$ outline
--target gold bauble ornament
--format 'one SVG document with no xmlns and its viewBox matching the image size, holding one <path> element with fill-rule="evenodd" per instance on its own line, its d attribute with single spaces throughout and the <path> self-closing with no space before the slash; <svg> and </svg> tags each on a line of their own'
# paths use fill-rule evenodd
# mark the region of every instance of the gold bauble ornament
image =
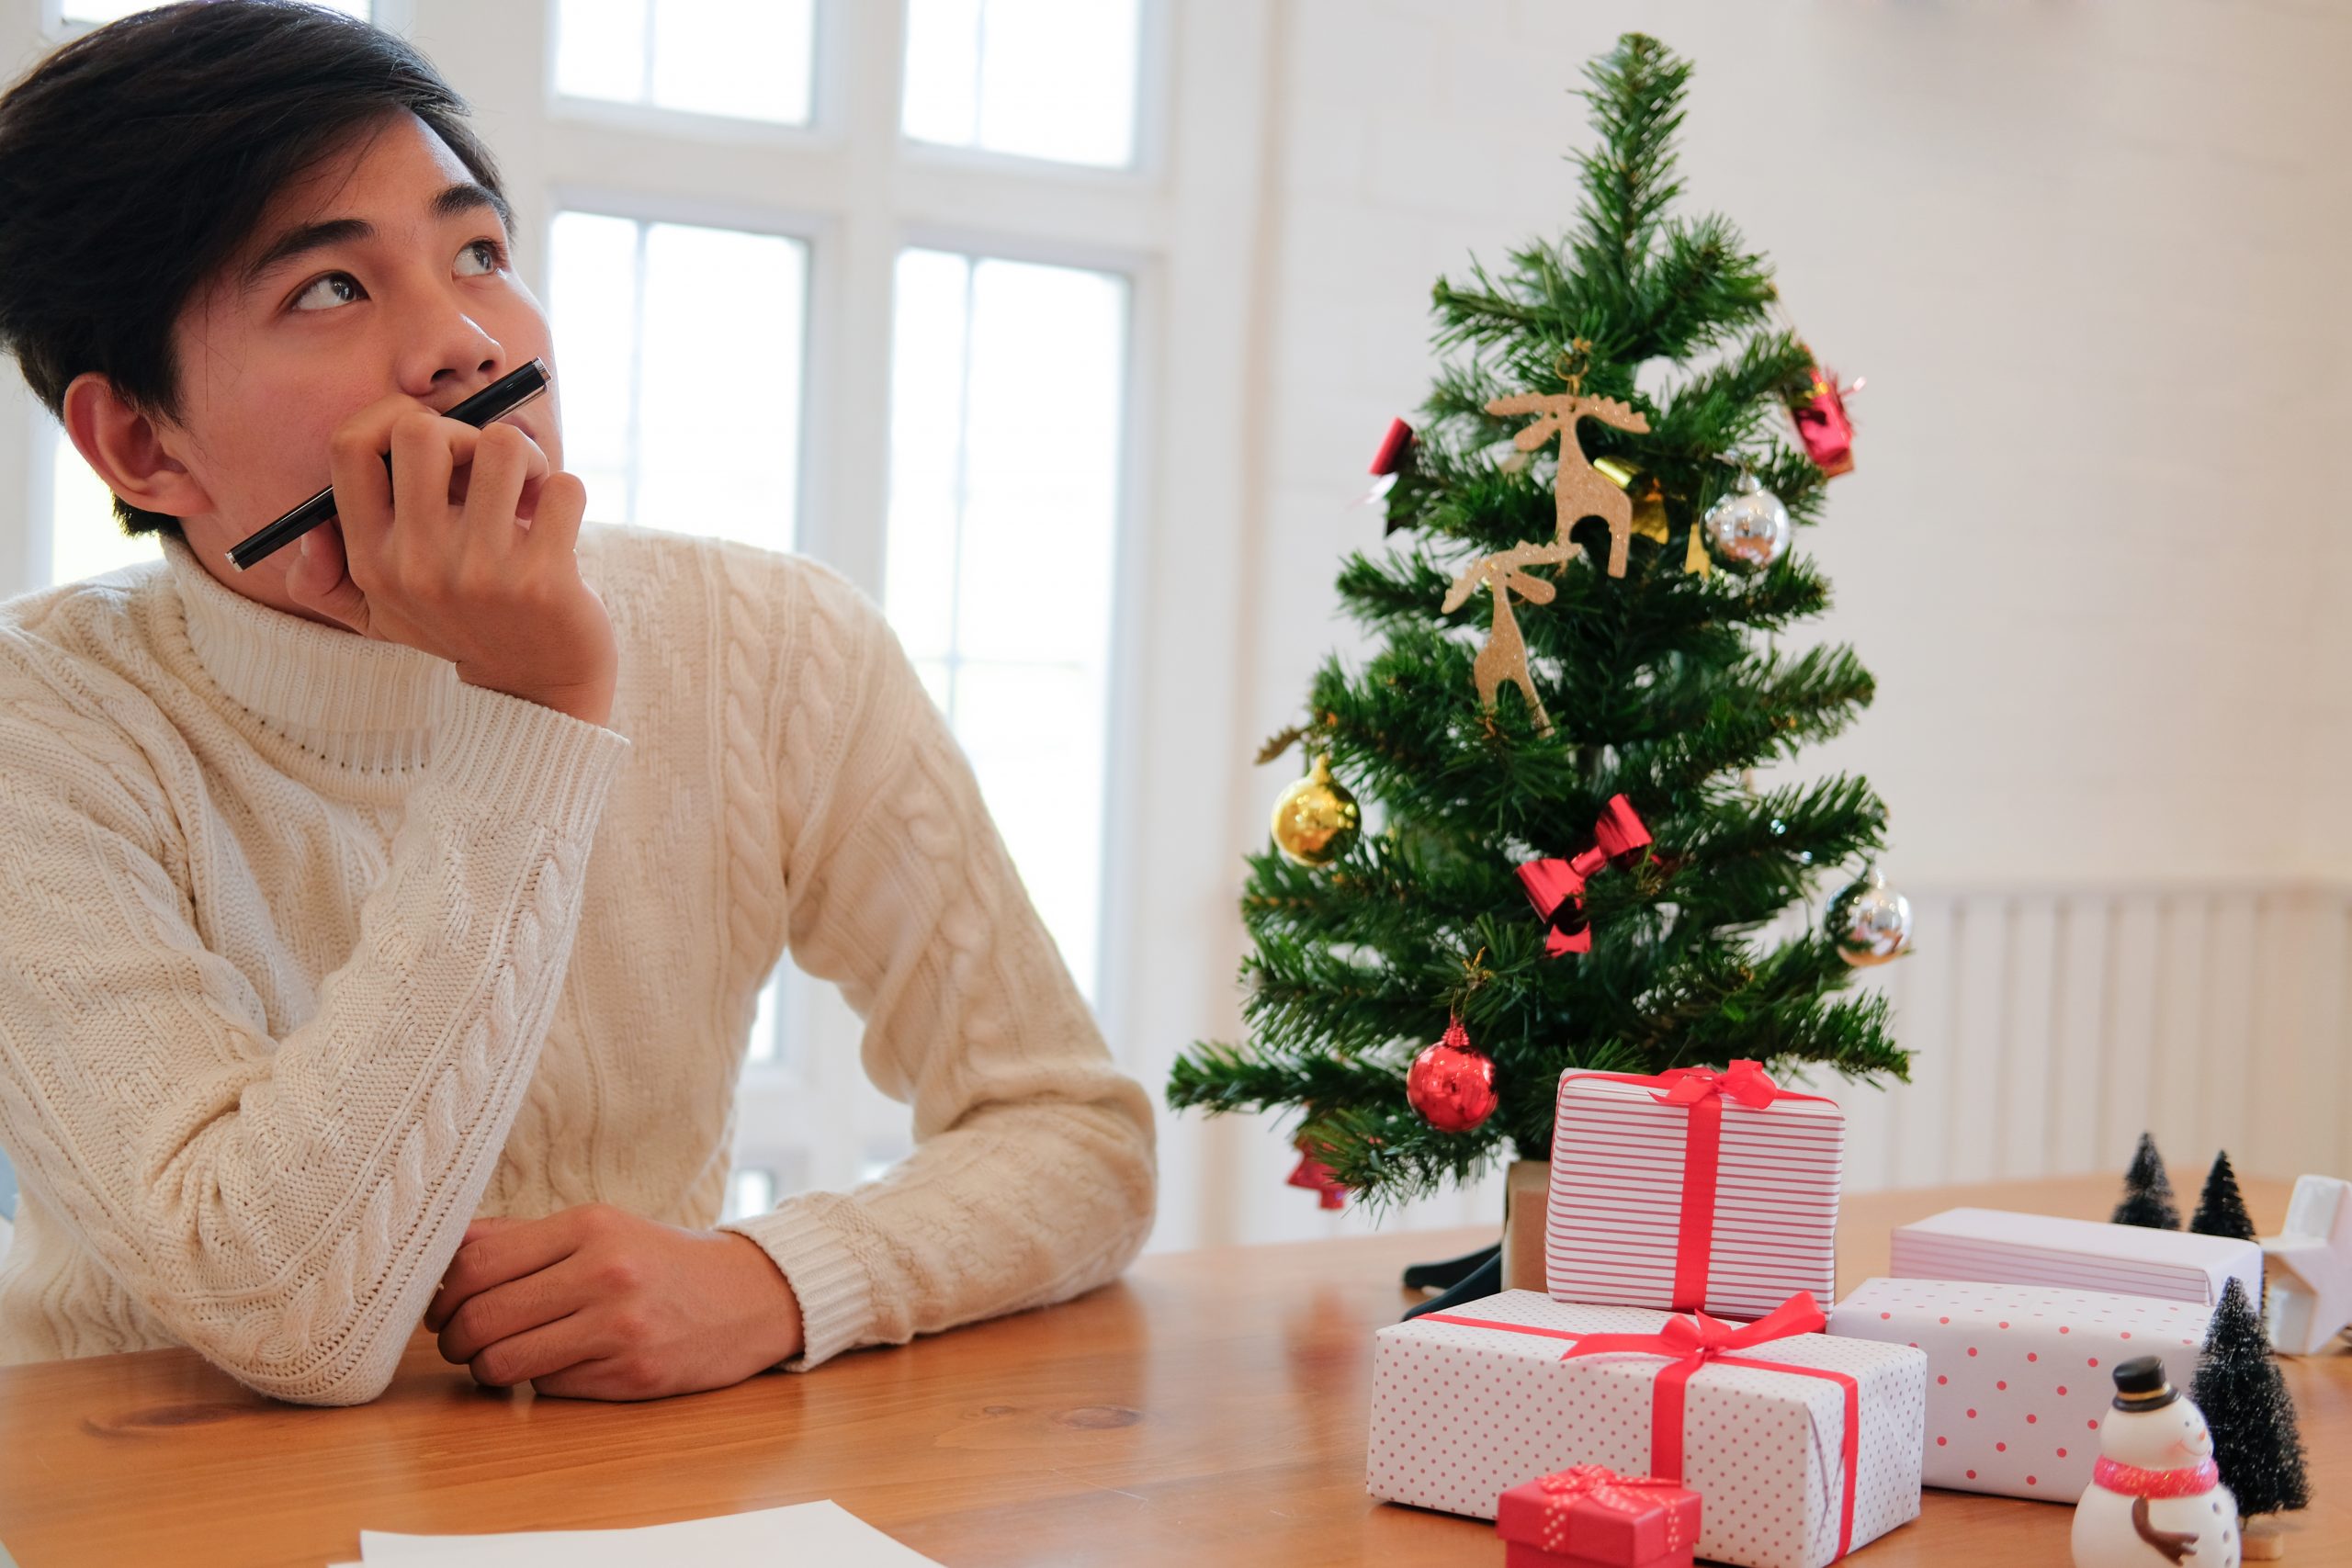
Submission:
<svg viewBox="0 0 2352 1568">
<path fill-rule="evenodd" d="M 1301 865 L 1322 866 L 1339 858 L 1351 846 L 1360 832 L 1361 812 L 1355 798 L 1331 777 L 1326 757 L 1317 754 L 1311 773 L 1289 785 L 1279 796 L 1272 812 L 1272 831 L 1275 846 L 1289 860 Z"/>
</svg>

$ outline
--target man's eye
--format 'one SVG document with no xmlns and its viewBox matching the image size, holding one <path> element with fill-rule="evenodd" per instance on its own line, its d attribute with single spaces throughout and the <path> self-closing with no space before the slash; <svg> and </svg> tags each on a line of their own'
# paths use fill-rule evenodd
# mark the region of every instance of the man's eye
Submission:
<svg viewBox="0 0 2352 1568">
<path fill-rule="evenodd" d="M 328 310 L 359 297 L 362 293 L 356 279 L 346 273 L 337 272 L 323 275 L 308 285 L 293 300 L 292 308 L 299 310 Z"/>
<path fill-rule="evenodd" d="M 311 311 L 330 310 L 366 296 L 350 273 L 338 272 L 322 275 L 306 287 L 292 301 L 292 309 Z M 476 276 L 495 274 L 506 264 L 503 246 L 494 240 L 483 239 L 471 242 L 460 251 L 458 269 L 459 276 Z M 478 270 L 466 265 L 469 257 L 478 264 Z"/>
</svg>

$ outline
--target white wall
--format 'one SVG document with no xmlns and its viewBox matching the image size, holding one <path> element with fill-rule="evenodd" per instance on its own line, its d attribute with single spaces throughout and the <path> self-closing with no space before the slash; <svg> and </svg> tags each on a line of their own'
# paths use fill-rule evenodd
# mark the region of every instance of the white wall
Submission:
<svg viewBox="0 0 2352 1568">
<path fill-rule="evenodd" d="M 1314 664 L 1355 631 L 1334 618 L 1329 583 L 1345 551 L 1379 543 L 1376 512 L 1350 506 L 1381 429 L 1428 390 L 1430 280 L 1568 223 L 1577 196 L 1566 152 L 1588 140 L 1577 68 L 1628 27 L 1651 31 L 1696 63 L 1682 147 L 1690 209 L 1726 211 L 1771 258 L 1800 329 L 1838 371 L 1871 383 L 1855 400 L 1858 468 L 1833 482 L 1825 525 L 1804 536 L 1838 591 L 1816 634 L 1852 643 L 1879 679 L 1879 698 L 1853 731 L 1799 764 L 1865 772 L 1892 807 L 1891 877 L 1946 914 L 1963 893 L 2045 902 L 1989 950 L 1981 911 L 1971 950 L 1913 958 L 1902 1032 L 1938 1085 L 2002 1074 L 2006 1010 L 2031 1020 L 2033 1070 L 2073 1084 L 2101 1037 L 2052 985 L 2050 896 L 2070 889 L 2138 911 L 2291 892 L 2352 878 L 2352 829 L 2334 805 L 2352 761 L 2352 706 L 2340 680 L 2352 638 L 2331 590 L 2352 556 L 2337 520 L 2352 405 L 2343 287 L 2352 249 L 2352 7 L 2278 0 L 1949 6 L 1688 0 L 1291 0 L 1278 20 L 1274 165 L 1254 423 L 1262 432 L 1261 511 L 1251 520 L 1234 846 L 1262 840 L 1264 810 L 1292 766 L 1246 769 L 1255 740 L 1295 718 Z M 2054 1109 L 2100 1129 L 2082 1144 L 2006 1133 L 2020 1087 L 1922 1109 L 1857 1091 L 1858 1185 L 2105 1164 L 2151 1118 L 2186 1166 L 2250 1126 L 2239 1101 L 2213 1126 L 2178 1072 L 2258 1032 L 2270 1082 L 2342 1053 L 2341 935 L 2302 936 L 2211 968 L 2263 989 L 2264 1016 L 2179 988 L 2209 940 L 2203 917 L 2053 962 L 2094 964 L 2124 1043 L 2114 1070 L 2170 1083 Z M 1229 1235 L 1258 1239 L 1357 1226 L 1277 1186 L 1288 1153 L 1255 1130 L 1231 1137 Z M 2352 1157 L 2333 1066 L 2328 1094 L 2278 1159 Z M 1414 1218 L 1455 1224 L 1496 1212 L 1487 1190 L 1426 1205 Z M 2040 964 L 2029 1000 L 1984 995 Z M 1934 1157 L 1886 1152 L 1932 1124 Z"/>
</svg>

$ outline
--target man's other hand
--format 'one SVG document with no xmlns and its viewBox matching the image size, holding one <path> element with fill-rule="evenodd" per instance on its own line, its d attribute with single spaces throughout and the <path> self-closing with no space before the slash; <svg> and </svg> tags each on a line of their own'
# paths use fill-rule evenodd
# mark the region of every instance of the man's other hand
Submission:
<svg viewBox="0 0 2352 1568">
<path fill-rule="evenodd" d="M 783 1274 L 758 1244 L 737 1233 L 691 1230 L 650 1220 L 607 1203 L 576 1206 L 539 1219 L 478 1218 L 470 1223 L 424 1320 L 448 1362 L 469 1364 L 479 1382 L 502 1387 L 528 1380 L 544 1395 L 639 1401 L 732 1385 L 797 1353 L 802 1346 L 800 1308 Z"/>
</svg>

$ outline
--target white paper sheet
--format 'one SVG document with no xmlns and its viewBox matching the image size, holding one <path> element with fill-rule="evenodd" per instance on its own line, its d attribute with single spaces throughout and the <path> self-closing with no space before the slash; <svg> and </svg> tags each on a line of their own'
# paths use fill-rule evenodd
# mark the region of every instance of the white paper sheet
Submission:
<svg viewBox="0 0 2352 1568">
<path fill-rule="evenodd" d="M 430 1564 L 430 1568 L 643 1568 L 647 1565 L 693 1562 L 699 1568 L 777 1568 L 778 1564 L 803 1562 L 826 1568 L 941 1568 L 831 1501 L 822 1501 L 639 1528 L 470 1534 L 406 1534 L 362 1529 L 360 1563 L 331 1564 L 327 1568 L 370 1568 L 388 1563 Z"/>
</svg>

